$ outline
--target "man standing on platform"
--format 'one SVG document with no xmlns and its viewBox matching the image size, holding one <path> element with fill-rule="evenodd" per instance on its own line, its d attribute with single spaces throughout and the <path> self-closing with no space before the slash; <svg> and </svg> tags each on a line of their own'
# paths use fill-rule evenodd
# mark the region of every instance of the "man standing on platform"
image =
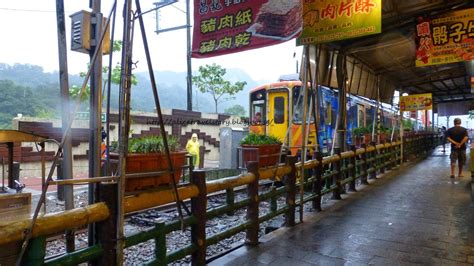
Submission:
<svg viewBox="0 0 474 266">
<path fill-rule="evenodd" d="M 462 171 L 463 165 L 466 160 L 466 144 L 468 137 L 467 129 L 461 126 L 461 118 L 454 118 L 454 127 L 449 128 L 446 134 L 447 139 L 451 144 L 451 152 L 450 156 L 451 164 L 451 178 L 454 178 L 454 176 L 456 161 L 458 161 L 458 166 L 459 170 L 458 173 L 458 177 L 462 177 Z"/>
</svg>

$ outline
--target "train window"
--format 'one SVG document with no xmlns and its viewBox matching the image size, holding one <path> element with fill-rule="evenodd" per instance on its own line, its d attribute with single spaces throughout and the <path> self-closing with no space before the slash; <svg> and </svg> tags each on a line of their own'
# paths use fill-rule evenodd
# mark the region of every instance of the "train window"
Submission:
<svg viewBox="0 0 474 266">
<path fill-rule="evenodd" d="M 284 123 L 285 119 L 285 114 L 284 116 L 285 110 L 285 98 L 283 97 L 275 97 L 274 100 L 274 123 L 276 124 L 280 124 Z"/>
<path fill-rule="evenodd" d="M 304 109 L 303 102 L 303 96 L 302 94 L 299 98 L 300 88 L 302 88 L 298 86 L 293 89 L 293 122 L 296 123 L 300 123 L 303 119 L 303 107 Z M 307 107 L 309 111 L 309 107 L 310 109 L 311 96 L 312 95 L 308 94 L 307 103 Z M 310 122 L 314 122 L 314 117 L 313 112 L 309 112 L 311 116 Z"/>
<path fill-rule="evenodd" d="M 266 118 L 265 105 L 265 101 L 263 100 L 255 100 L 254 102 L 253 100 L 251 107 L 252 107 L 251 114 L 251 120 L 254 124 L 255 123 L 259 124 L 264 122 Z"/>
</svg>

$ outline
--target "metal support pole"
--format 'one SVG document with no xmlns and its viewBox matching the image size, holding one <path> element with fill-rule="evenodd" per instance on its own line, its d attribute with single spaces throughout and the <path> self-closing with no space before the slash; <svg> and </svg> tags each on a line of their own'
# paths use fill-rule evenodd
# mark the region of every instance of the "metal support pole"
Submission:
<svg viewBox="0 0 474 266">
<path fill-rule="evenodd" d="M 68 127 L 70 119 L 71 119 L 70 114 L 69 90 L 68 73 L 67 48 L 65 25 L 64 4 L 64 0 L 56 0 L 57 31 L 58 35 L 59 70 L 60 89 L 61 93 L 62 119 L 62 128 L 64 129 Z M 62 150 L 61 171 L 61 175 L 63 179 L 73 179 L 72 162 L 72 142 L 71 135 L 65 135 L 64 145 Z M 65 209 L 70 210 L 74 208 L 73 190 L 72 186 L 62 186 L 62 198 L 65 202 Z M 66 248 L 67 252 L 71 252 L 75 250 L 75 240 L 74 233 L 71 229 L 66 232 Z M 44 143 L 42 147 L 42 152 L 44 152 Z"/>
<path fill-rule="evenodd" d="M 337 75 L 339 99 L 338 108 L 338 121 L 336 130 L 337 130 L 336 137 L 337 135 L 336 142 L 336 147 L 340 148 L 341 151 L 346 149 L 345 145 L 346 115 L 346 86 L 345 82 L 346 78 L 345 61 L 346 59 L 344 54 L 341 50 L 337 56 L 337 62 L 336 60 L 337 70 Z"/>
<path fill-rule="evenodd" d="M 123 265 L 124 259 L 123 251 L 125 246 L 124 237 L 124 217 L 125 213 L 124 204 L 125 185 L 126 165 L 126 157 L 128 153 L 128 143 L 130 110 L 131 62 L 131 23 L 132 5 L 131 0 L 125 0 L 123 16 L 124 16 L 123 43 L 121 60 L 122 64 L 121 73 L 119 109 L 119 169 L 117 201 L 118 206 L 117 215 L 117 227 L 116 238 L 117 260 L 116 258 L 117 265 Z"/>
<path fill-rule="evenodd" d="M 191 27 L 190 0 L 186 0 L 186 20 L 187 42 L 187 109 L 188 111 L 192 111 L 192 77 L 191 58 L 192 49 L 191 44 Z M 203 158 L 202 161 L 204 161 Z"/>
<path fill-rule="evenodd" d="M 100 148 L 101 144 L 101 130 L 102 76 L 102 42 L 100 42 L 102 33 L 102 14 L 100 13 L 101 5 L 101 0 L 93 0 L 90 7 L 92 8 L 91 23 L 91 42 L 90 57 L 92 70 L 90 80 L 90 105 L 89 138 L 89 177 L 100 177 L 101 152 Z M 96 184 L 89 184 L 89 189 L 88 193 L 90 205 L 96 202 L 97 194 Z M 91 246 L 97 242 L 95 238 L 95 225 L 91 224 L 89 227 L 89 246 Z M 97 53 L 97 57 L 95 62 L 93 62 L 95 53 Z"/>
</svg>

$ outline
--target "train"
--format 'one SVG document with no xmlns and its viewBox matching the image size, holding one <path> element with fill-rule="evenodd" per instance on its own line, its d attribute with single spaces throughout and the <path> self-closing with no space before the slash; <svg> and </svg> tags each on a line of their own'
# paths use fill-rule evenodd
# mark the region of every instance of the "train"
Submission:
<svg viewBox="0 0 474 266">
<path fill-rule="evenodd" d="M 250 124 L 249 129 L 250 133 L 271 135 L 280 139 L 293 155 L 301 149 L 303 139 L 302 126 L 303 119 L 302 114 L 302 99 L 298 100 L 303 83 L 296 78 L 290 79 L 280 78 L 278 82 L 262 85 L 249 91 L 249 118 Z M 350 144 L 358 144 L 354 133 L 358 127 L 371 129 L 374 121 L 380 121 L 379 128 L 392 129 L 398 127 L 397 118 L 398 110 L 391 105 L 383 103 L 378 106 L 379 113 L 377 110 L 377 101 L 354 95 L 347 94 L 346 141 Z M 311 116 L 309 125 L 308 146 L 314 149 L 318 143 L 322 151 L 326 153 L 332 149 L 338 111 L 338 90 L 319 85 L 317 90 L 319 102 L 319 123 L 315 123 L 314 113 L 310 112 Z M 418 119 L 411 119 L 410 128 L 418 129 L 421 123 Z"/>
</svg>

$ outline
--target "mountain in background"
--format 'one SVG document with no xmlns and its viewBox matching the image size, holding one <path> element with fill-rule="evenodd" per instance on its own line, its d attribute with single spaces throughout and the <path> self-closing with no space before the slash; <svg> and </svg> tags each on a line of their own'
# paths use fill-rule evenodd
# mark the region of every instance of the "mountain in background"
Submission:
<svg viewBox="0 0 474 266">
<path fill-rule="evenodd" d="M 11 119 L 19 112 L 27 115 L 45 117 L 60 117 L 61 111 L 60 103 L 59 76 L 58 72 L 49 73 L 44 71 L 40 66 L 25 64 L 19 64 L 11 65 L 0 63 L 0 81 L 12 81 L 0 83 L 0 127 L 8 127 L 11 123 Z M 187 105 L 186 72 L 155 71 L 155 78 L 162 108 L 175 109 L 186 109 Z M 134 111 L 154 112 L 155 105 L 148 72 L 138 72 L 134 73 L 139 83 L 132 87 L 131 106 Z M 227 69 L 226 79 L 233 83 L 237 81 L 246 81 L 247 84 L 242 91 L 235 95 L 235 99 L 219 104 L 218 109 L 219 113 L 223 113 L 226 108 L 239 104 L 248 111 L 248 94 L 251 89 L 257 86 L 272 81 L 254 81 L 243 69 Z M 193 111 L 214 113 L 214 103 L 210 94 L 203 94 L 193 88 Z M 10 98 L 27 103 L 35 108 L 27 112 L 10 108 L 11 102 L 7 105 L 4 99 Z M 111 89 L 111 108 L 118 109 L 118 86 L 113 85 Z M 69 85 L 81 86 L 84 79 L 77 75 L 69 75 Z M 23 92 L 17 95 L 5 95 L 10 93 L 22 91 Z M 278 78 L 278 72 L 274 75 Z"/>
</svg>

